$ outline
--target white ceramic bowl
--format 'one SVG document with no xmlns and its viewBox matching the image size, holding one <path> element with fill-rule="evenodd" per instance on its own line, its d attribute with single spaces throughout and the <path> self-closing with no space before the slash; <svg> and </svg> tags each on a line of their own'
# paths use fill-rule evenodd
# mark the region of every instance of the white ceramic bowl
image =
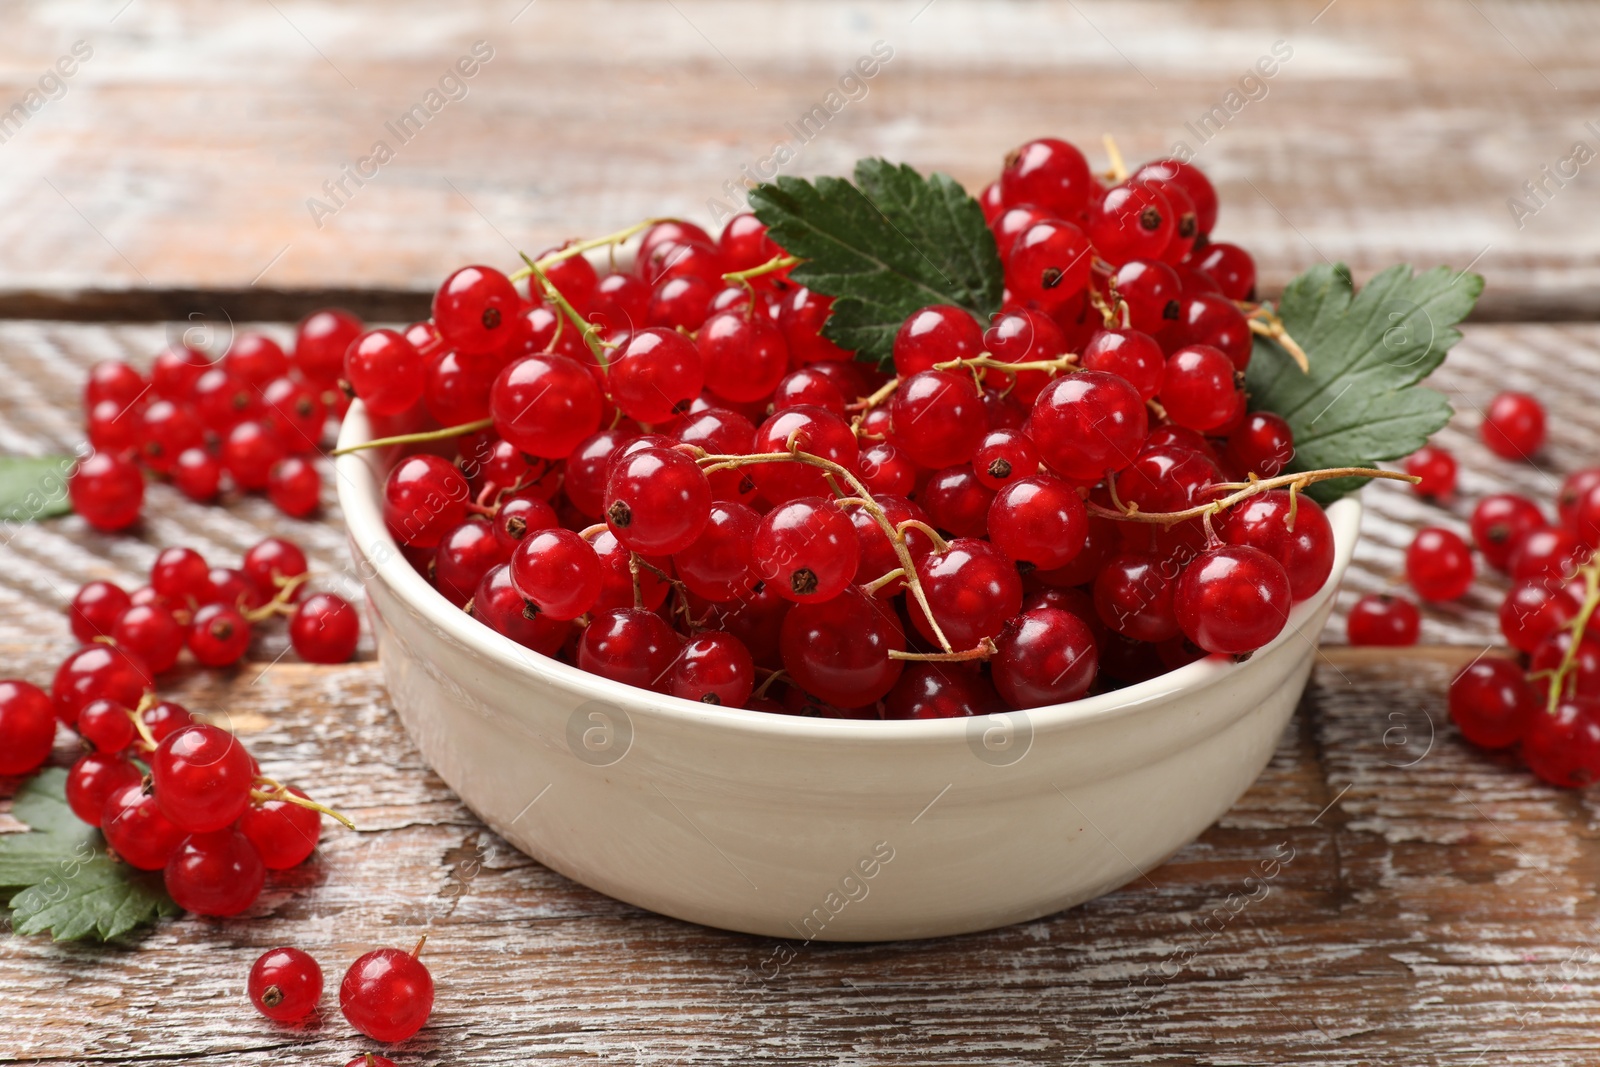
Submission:
<svg viewBox="0 0 1600 1067">
<path fill-rule="evenodd" d="M 920 938 L 975 931 L 1048 915 L 1135 880 L 1196 837 L 1234 803 L 1265 767 L 1306 683 L 1318 638 L 1357 537 L 1361 506 L 1350 498 L 1329 509 L 1338 551 L 1333 573 L 1319 594 L 1296 607 L 1283 634 L 1243 664 L 1207 659 L 1120 691 L 1050 708 L 957 720 L 875 722 L 822 720 L 707 706 L 610 682 L 524 649 L 453 607 L 402 559 L 381 518 L 380 494 L 386 458 L 370 450 L 340 458 L 338 486 L 355 562 L 364 579 L 382 668 L 394 706 L 429 764 L 491 828 L 542 863 L 595 890 L 653 911 L 702 924 L 799 941 Z M 368 440 L 369 422 L 357 402 L 344 421 L 340 446 Z"/>
</svg>

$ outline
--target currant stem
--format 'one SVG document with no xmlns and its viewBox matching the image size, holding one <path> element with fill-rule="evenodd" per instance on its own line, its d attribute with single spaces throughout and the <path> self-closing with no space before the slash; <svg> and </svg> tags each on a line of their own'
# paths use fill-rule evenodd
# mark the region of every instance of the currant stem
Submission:
<svg viewBox="0 0 1600 1067">
<path fill-rule="evenodd" d="M 747 284 L 749 280 L 789 268 L 803 261 L 798 257 L 786 254 L 777 256 L 758 266 L 741 271 L 729 272 L 722 275 L 723 280 L 730 285 Z"/>
<path fill-rule="evenodd" d="M 1109 175 L 1113 181 L 1119 183 L 1126 180 L 1129 173 L 1119 149 L 1113 137 L 1107 133 L 1101 138 L 1109 160 Z"/>
<path fill-rule="evenodd" d="M 905 576 L 905 569 L 897 567 L 879 578 L 861 586 L 862 591 L 869 595 L 873 595 L 892 582 Z"/>
<path fill-rule="evenodd" d="M 560 261 L 586 252 L 593 249 L 620 244 L 642 231 L 658 223 L 672 220 L 664 218 L 650 218 L 608 235 L 576 242 L 542 257 L 537 262 L 539 267 L 548 267 Z M 531 266 L 522 268 L 508 276 L 509 281 L 515 282 L 528 278 L 533 274 L 532 261 L 528 261 Z"/>
<path fill-rule="evenodd" d="M 597 328 L 582 317 L 553 283 L 551 283 L 541 267 L 524 253 L 520 253 L 529 266 L 533 274 L 537 276 L 544 294 L 554 300 L 558 307 L 581 333 L 583 339 L 603 372 L 608 370 L 608 361 L 605 355 L 604 347 L 599 340 Z"/>
<path fill-rule="evenodd" d="M 1420 478 L 1398 472 L 1370 468 L 1348 467 L 1281 475 L 1267 479 L 1253 479 L 1247 483 L 1219 483 L 1210 487 L 1214 490 L 1236 490 L 1229 495 L 1206 504 L 1175 512 L 1138 512 L 1136 505 L 1112 510 L 1090 501 L 1084 502 L 1091 514 L 1115 520 L 1148 523 L 1169 526 L 1175 523 L 1216 513 L 1268 490 L 1288 486 L 1302 490 L 1310 484 L 1338 478 L 1357 477 L 1394 480 L 1415 484 Z"/>
<path fill-rule="evenodd" d="M 274 573 L 274 581 L 280 589 L 271 601 L 255 609 L 240 609 L 241 615 L 247 620 L 254 623 L 278 614 L 293 614 L 293 609 L 288 607 L 300 586 L 309 580 L 310 572 L 303 572 L 297 575 L 285 577 Z"/>
<path fill-rule="evenodd" d="M 256 784 L 269 786 L 266 790 L 251 790 L 251 800 L 263 802 L 275 800 L 293 804 L 315 811 L 333 818 L 351 830 L 357 830 L 356 824 L 346 816 L 328 807 L 294 793 L 275 780 L 260 775 L 255 779 Z"/>
<path fill-rule="evenodd" d="M 1252 333 L 1272 339 L 1293 358 L 1303 373 L 1310 373 L 1309 360 L 1304 350 L 1287 331 L 1280 317 L 1268 305 L 1237 301 L 1237 305 L 1245 312 Z"/>
<path fill-rule="evenodd" d="M 899 524 L 895 532 L 902 537 L 906 528 L 912 528 L 920 530 L 934 542 L 935 552 L 941 555 L 949 551 L 949 543 L 938 531 L 929 524 L 917 519 L 908 519 Z"/>
<path fill-rule="evenodd" d="M 772 670 L 758 687 L 751 693 L 752 697 L 764 697 L 772 685 L 781 679 L 787 680 L 789 676 L 783 669 Z"/>
<path fill-rule="evenodd" d="M 1554 714 L 1559 704 L 1566 680 L 1576 666 L 1580 642 L 1591 619 L 1600 603 L 1600 560 L 1592 560 L 1579 569 L 1585 581 L 1585 597 L 1583 606 L 1571 624 L 1568 648 L 1551 679 L 1547 704 L 1547 712 Z"/>
<path fill-rule="evenodd" d="M 1069 353 L 1053 359 L 1008 363 L 989 355 L 961 358 L 934 364 L 934 369 L 944 371 L 961 369 L 992 370 L 1014 373 L 1022 371 L 1040 371 L 1052 373 L 1075 370 L 1078 359 L 1077 354 Z"/>
<path fill-rule="evenodd" d="M 977 660 L 987 660 L 996 653 L 996 648 L 991 639 L 986 637 L 981 639 L 977 647 L 962 652 L 917 653 L 891 650 L 887 655 L 890 659 L 919 662 L 963 662 Z"/>
<path fill-rule="evenodd" d="M 491 428 L 494 424 L 493 417 L 483 419 L 435 430 L 376 439 L 335 450 L 329 455 L 336 457 L 373 448 L 429 442 L 449 439 Z"/>
<path fill-rule="evenodd" d="M 428 935 L 422 934 L 411 954 L 414 959 L 419 957 L 427 939 Z"/>
<path fill-rule="evenodd" d="M 134 709 L 128 710 L 128 714 L 146 750 L 153 751 L 158 747 L 158 743 L 142 718 L 143 712 L 156 703 L 154 691 L 148 691 L 142 696 L 138 706 Z"/>
</svg>

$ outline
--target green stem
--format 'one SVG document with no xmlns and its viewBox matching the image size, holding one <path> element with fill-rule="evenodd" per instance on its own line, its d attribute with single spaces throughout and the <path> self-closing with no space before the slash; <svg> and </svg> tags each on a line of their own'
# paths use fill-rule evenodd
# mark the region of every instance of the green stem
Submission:
<svg viewBox="0 0 1600 1067">
<path fill-rule="evenodd" d="M 1600 602 L 1600 560 L 1593 560 L 1580 569 L 1585 581 L 1585 598 L 1583 606 L 1571 624 L 1569 645 L 1551 679 L 1547 705 L 1547 711 L 1553 714 L 1558 707 L 1566 680 L 1576 666 L 1579 647 L 1586 629 Z"/>
<path fill-rule="evenodd" d="M 594 249 L 622 243 L 638 233 L 656 224 L 671 220 L 664 218 L 650 218 L 611 234 L 574 243 L 548 254 L 537 261 L 539 266 L 546 267 L 560 261 Z M 520 269 L 509 276 L 509 280 L 514 282 L 529 278 L 534 272 L 530 266 Z"/>
<path fill-rule="evenodd" d="M 336 457 L 373 448 L 420 443 L 450 439 L 493 427 L 495 421 L 490 417 L 436 430 L 375 439 L 343 448 L 334 450 L 330 455 Z"/>
<path fill-rule="evenodd" d="M 542 267 L 526 255 L 522 254 L 533 274 L 537 276 L 546 295 L 553 299 L 563 313 L 581 333 L 583 339 L 603 372 L 608 369 L 608 362 L 604 353 L 604 348 L 599 339 L 597 328 L 591 323 L 585 321 L 554 284 L 550 282 Z"/>
<path fill-rule="evenodd" d="M 802 262 L 799 257 L 788 255 L 779 255 L 758 266 L 741 271 L 725 273 L 722 277 L 729 285 L 745 284 L 751 279 L 786 269 Z"/>
</svg>

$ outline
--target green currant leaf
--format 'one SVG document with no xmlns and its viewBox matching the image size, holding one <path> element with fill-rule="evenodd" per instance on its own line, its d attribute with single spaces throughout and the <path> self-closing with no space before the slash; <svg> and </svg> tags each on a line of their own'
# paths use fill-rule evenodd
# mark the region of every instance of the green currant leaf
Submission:
<svg viewBox="0 0 1600 1067">
<path fill-rule="evenodd" d="M 76 940 L 92 937 L 107 941 L 158 918 L 180 915 L 181 911 L 165 892 L 159 872 L 141 872 L 109 856 L 100 832 L 86 825 L 73 814 L 65 799 L 66 770 L 48 767 L 26 783 L 16 796 L 11 814 L 30 828 L 28 832 L 0 835 L 0 893 L 10 893 L 11 925 L 18 934 L 52 933 L 54 940 Z"/>
<path fill-rule="evenodd" d="M 66 491 L 67 478 L 76 462 L 73 456 L 0 456 L 0 521 L 15 522 L 34 521 L 69 514 L 72 510 Z"/>
<path fill-rule="evenodd" d="M 1310 373 L 1303 373 L 1275 342 L 1259 337 L 1246 375 L 1253 408 L 1277 413 L 1288 421 L 1296 442 L 1290 471 L 1374 465 L 1411 454 L 1450 419 L 1453 409 L 1442 394 L 1417 384 L 1439 366 L 1461 335 L 1455 328 L 1471 311 L 1483 289 L 1483 277 L 1439 267 L 1416 275 L 1405 263 L 1383 270 L 1356 294 L 1347 266 L 1320 264 L 1289 283 L 1277 310 L 1287 331 L 1309 356 Z M 1307 492 L 1324 505 L 1362 486 L 1363 479 L 1344 479 L 1315 484 Z"/>
<path fill-rule="evenodd" d="M 894 335 L 906 317 L 929 304 L 952 304 L 966 309 L 983 323 L 999 308 L 1003 286 L 1003 268 L 980 205 L 953 178 L 937 173 L 925 178 L 911 167 L 868 158 L 857 162 L 854 182 L 827 176 L 813 182 L 783 176 L 752 191 L 751 204 L 772 238 L 788 252 L 805 260 L 790 273 L 796 282 L 836 299 L 824 335 L 862 360 L 889 366 Z"/>
</svg>

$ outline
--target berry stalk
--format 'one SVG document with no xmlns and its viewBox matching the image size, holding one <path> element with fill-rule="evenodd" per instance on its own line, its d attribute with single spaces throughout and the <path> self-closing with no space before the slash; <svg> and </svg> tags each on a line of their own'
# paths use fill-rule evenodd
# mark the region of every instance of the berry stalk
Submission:
<svg viewBox="0 0 1600 1067">
<path fill-rule="evenodd" d="M 1243 501 L 1273 489 L 1287 487 L 1297 493 L 1313 483 L 1340 478 L 1355 477 L 1395 480 L 1414 484 L 1420 479 L 1404 473 L 1371 468 L 1349 467 L 1287 474 L 1265 479 L 1255 479 L 1247 483 L 1216 483 L 1208 488 L 1216 490 L 1236 490 L 1226 497 L 1205 504 L 1174 512 L 1140 512 L 1135 504 L 1119 508 L 1106 508 L 1091 501 L 1085 501 L 1085 505 L 1091 514 L 1108 519 L 1155 524 L 1166 526 L 1194 518 L 1207 518 Z"/>
<path fill-rule="evenodd" d="M 1561 661 L 1551 676 L 1546 711 L 1553 715 L 1562 699 L 1566 681 L 1576 668 L 1581 640 L 1590 621 L 1600 603 L 1600 560 L 1592 560 L 1578 569 L 1585 582 L 1585 595 L 1583 605 L 1569 627 L 1570 639 Z"/>
</svg>

